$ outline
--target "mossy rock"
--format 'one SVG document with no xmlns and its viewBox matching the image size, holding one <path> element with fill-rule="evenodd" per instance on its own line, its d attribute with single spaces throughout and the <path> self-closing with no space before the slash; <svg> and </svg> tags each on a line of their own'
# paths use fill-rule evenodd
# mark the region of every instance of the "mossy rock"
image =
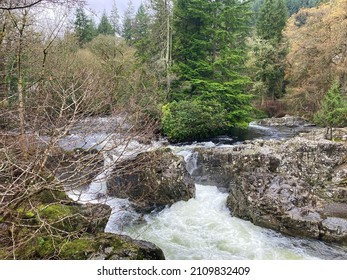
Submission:
<svg viewBox="0 0 347 280">
<path fill-rule="evenodd" d="M 86 234 L 80 237 L 69 240 L 69 238 L 65 239 L 61 237 L 45 236 L 39 236 L 33 239 L 22 248 L 18 253 L 18 259 L 52 259 L 75 260 L 95 259 L 104 260 L 118 260 L 122 259 L 127 260 L 151 260 L 164 259 L 164 254 L 159 248 L 152 244 L 147 242 L 134 240 L 129 237 L 106 233 L 101 233 L 96 236 Z"/>
<path fill-rule="evenodd" d="M 83 226 L 83 222 L 81 223 L 82 218 L 75 215 L 78 214 L 78 207 L 59 204 L 53 204 L 46 206 L 42 206 L 39 211 L 40 219 L 44 219 L 48 223 L 53 226 L 59 229 L 64 231 L 69 232 L 75 231 L 81 229 Z"/>
<path fill-rule="evenodd" d="M 48 220 L 53 222 L 62 218 L 67 217 L 65 216 L 70 216 L 77 212 L 75 208 L 73 207 L 65 205 L 55 204 L 51 204 L 53 205 L 43 206 L 40 210 L 40 215 Z"/>
<path fill-rule="evenodd" d="M 76 260 L 83 260 L 89 257 L 87 256 L 91 254 L 95 251 L 94 245 L 95 247 L 95 242 L 93 239 L 89 238 L 79 238 L 63 244 L 61 247 L 60 256 L 61 259 Z"/>
<path fill-rule="evenodd" d="M 40 203 L 48 204 L 56 202 L 66 201 L 70 201 L 70 200 L 67 195 L 64 191 L 47 189 L 44 189 L 43 191 L 38 194 L 37 199 Z"/>
<path fill-rule="evenodd" d="M 89 259 L 119 260 L 123 259 L 126 260 L 156 260 L 165 259 L 164 255 L 161 249 L 149 242 L 133 240 L 133 239 L 127 236 L 118 235 L 107 233 L 99 233 L 94 240 L 94 247 L 99 249 L 89 256 Z"/>
</svg>

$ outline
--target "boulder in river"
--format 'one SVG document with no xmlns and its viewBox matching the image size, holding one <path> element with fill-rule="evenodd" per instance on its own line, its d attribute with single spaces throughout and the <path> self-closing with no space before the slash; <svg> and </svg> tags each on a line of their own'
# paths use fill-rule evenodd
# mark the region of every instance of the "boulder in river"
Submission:
<svg viewBox="0 0 347 280">
<path fill-rule="evenodd" d="M 193 197 L 195 193 L 195 185 L 190 175 L 186 169 L 183 157 L 174 155 L 170 149 L 158 149 L 158 150 L 141 153 L 134 158 L 117 163 L 110 177 L 107 181 L 108 194 L 120 198 L 129 198 L 137 211 L 147 213 L 157 208 L 172 204 L 182 200 L 186 201 Z"/>
<path fill-rule="evenodd" d="M 229 194 L 227 203 L 232 215 L 251 221 L 257 225 L 276 230 L 289 235 L 307 237 L 344 244 L 347 244 L 347 145 L 343 142 L 334 142 L 321 139 L 312 141 L 312 134 L 303 136 L 284 141 L 274 140 L 257 140 L 227 148 L 209 149 L 198 149 L 198 168 L 193 174 L 199 183 L 214 184 L 227 190 Z"/>
<path fill-rule="evenodd" d="M 280 118 L 267 118 L 260 120 L 256 121 L 255 123 L 259 125 L 267 126 L 286 127 L 299 127 L 316 126 L 305 119 L 300 117 L 285 115 L 284 117 Z"/>
</svg>

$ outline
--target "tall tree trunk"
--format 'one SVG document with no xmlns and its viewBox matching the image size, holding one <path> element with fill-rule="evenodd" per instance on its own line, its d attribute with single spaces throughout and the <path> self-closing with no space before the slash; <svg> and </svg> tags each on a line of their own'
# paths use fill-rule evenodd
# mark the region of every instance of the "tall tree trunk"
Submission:
<svg viewBox="0 0 347 280">
<path fill-rule="evenodd" d="M 17 70 L 18 80 L 17 84 L 18 98 L 18 105 L 19 105 L 18 109 L 20 125 L 21 145 L 23 158 L 26 159 L 27 157 L 28 152 L 26 135 L 25 130 L 25 108 L 24 93 L 23 82 L 21 66 L 21 47 L 19 47 L 19 50 L 17 54 Z"/>
<path fill-rule="evenodd" d="M 170 13 L 169 0 L 165 0 L 165 5 L 167 17 L 166 24 L 166 55 L 165 59 L 166 67 L 166 91 L 167 99 L 171 98 L 170 97 L 170 93 L 171 85 L 170 75 L 169 71 L 171 66 L 171 62 L 172 58 L 171 59 L 172 47 L 172 35 L 171 28 Z"/>
<path fill-rule="evenodd" d="M 17 69 L 17 77 L 18 81 L 17 82 L 18 104 L 18 112 L 19 118 L 21 149 L 22 155 L 24 160 L 26 160 L 28 155 L 28 146 L 25 128 L 25 107 L 24 86 L 22 68 L 22 59 L 24 43 L 24 32 L 27 26 L 28 17 L 29 11 L 25 9 L 22 13 L 20 21 L 15 15 L 11 15 L 12 21 L 14 25 L 18 32 L 18 42 L 16 58 Z"/>
<path fill-rule="evenodd" d="M 6 63 L 6 58 L 4 49 L 3 45 L 3 41 L 5 36 L 7 20 L 7 19 L 6 15 L 4 19 L 3 18 L 3 23 L 1 27 L 0 34 L 0 107 L 6 107 L 7 103 L 7 82 Z"/>
</svg>

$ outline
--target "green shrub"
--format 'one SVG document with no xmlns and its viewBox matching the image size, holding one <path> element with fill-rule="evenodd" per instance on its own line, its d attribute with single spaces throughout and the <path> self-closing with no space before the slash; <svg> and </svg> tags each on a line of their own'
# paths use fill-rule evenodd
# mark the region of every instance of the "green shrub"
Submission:
<svg viewBox="0 0 347 280">
<path fill-rule="evenodd" d="M 163 116 L 162 117 L 162 125 L 164 134 L 173 142 L 195 140 L 202 139 L 220 134 L 224 132 L 229 128 L 226 117 L 227 113 L 221 104 L 213 100 L 209 101 L 193 100 L 189 101 L 186 100 L 182 101 L 169 103 L 162 107 Z"/>
<path fill-rule="evenodd" d="M 339 84 L 335 81 L 325 96 L 321 104 L 320 110 L 314 115 L 314 122 L 319 125 L 325 127 L 342 127 L 347 126 L 347 103 L 344 96 L 342 94 Z"/>
</svg>

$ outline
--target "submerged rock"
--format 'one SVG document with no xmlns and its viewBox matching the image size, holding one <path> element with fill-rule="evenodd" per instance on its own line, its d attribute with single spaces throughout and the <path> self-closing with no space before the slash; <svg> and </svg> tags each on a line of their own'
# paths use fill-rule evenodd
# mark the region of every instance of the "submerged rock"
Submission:
<svg viewBox="0 0 347 280">
<path fill-rule="evenodd" d="M 333 142 L 325 140 L 309 140 L 308 137 L 296 137 L 287 141 L 261 140 L 251 141 L 246 144 L 236 145 L 230 148 L 210 149 L 198 149 L 198 168 L 193 174 L 199 183 L 214 184 L 226 189 L 229 193 L 227 204 L 231 211 L 232 215 L 251 221 L 257 225 L 273 229 L 289 235 L 309 237 L 338 243 L 347 244 L 347 184 L 347 147 L 344 142 Z"/>
<path fill-rule="evenodd" d="M 117 164 L 110 177 L 107 181 L 108 192 L 111 196 L 115 196 L 119 198 L 128 198 L 133 204 L 136 210 L 142 212 L 149 212 L 158 207 L 162 207 L 183 200 L 187 201 L 194 196 L 195 190 L 194 182 L 185 167 L 184 159 L 182 157 L 175 155 L 168 149 L 161 149 L 142 153 L 131 159 L 125 160 Z"/>
</svg>

